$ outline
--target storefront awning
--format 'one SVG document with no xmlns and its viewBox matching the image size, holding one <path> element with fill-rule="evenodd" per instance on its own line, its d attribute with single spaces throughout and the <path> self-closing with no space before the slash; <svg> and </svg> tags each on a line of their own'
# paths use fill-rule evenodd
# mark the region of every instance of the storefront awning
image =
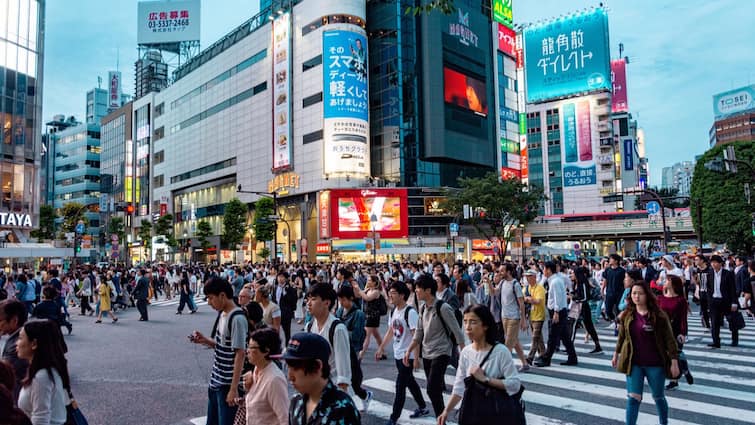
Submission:
<svg viewBox="0 0 755 425">
<path fill-rule="evenodd" d="M 0 258 L 56 258 L 73 257 L 74 253 L 73 248 L 57 248 L 49 244 L 27 243 L 6 243 L 4 247 L 0 249 Z"/>
</svg>

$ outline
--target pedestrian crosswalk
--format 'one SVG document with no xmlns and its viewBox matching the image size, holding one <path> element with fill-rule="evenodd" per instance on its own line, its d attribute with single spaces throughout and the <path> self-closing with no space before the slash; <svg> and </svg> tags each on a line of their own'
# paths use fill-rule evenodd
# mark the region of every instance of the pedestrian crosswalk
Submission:
<svg viewBox="0 0 755 425">
<path fill-rule="evenodd" d="M 163 298 L 156 301 L 154 299 L 150 301 L 150 307 L 163 307 L 178 306 L 180 302 L 180 297 L 172 297 L 171 299 L 167 299 Z M 194 301 L 196 306 L 208 305 L 204 295 L 194 295 Z"/>
<path fill-rule="evenodd" d="M 747 320 L 747 327 L 740 331 L 739 347 L 729 347 L 730 335 L 727 329 L 722 329 L 722 349 L 713 350 L 705 346 L 711 342 L 709 331 L 703 328 L 695 312 L 689 319 L 689 340 L 684 348 L 695 382 L 690 386 L 682 379 L 677 389 L 665 392 L 669 407 L 669 424 L 710 424 L 735 425 L 755 423 L 755 365 L 755 321 Z M 625 406 L 627 397 L 625 376 L 611 368 L 611 359 L 617 338 L 611 329 L 598 329 L 604 355 L 587 355 L 593 347 L 592 342 L 584 343 L 583 331 L 579 329 L 575 344 L 579 357 L 579 366 L 559 366 L 560 362 L 567 359 L 564 353 L 556 353 L 552 367 L 535 369 L 519 375 L 526 389 L 524 393 L 528 424 L 620 424 L 625 422 Z M 376 394 L 368 413 L 386 421 L 390 417 L 396 382 L 390 377 L 367 377 L 362 385 Z M 659 424 L 652 397 L 646 385 L 638 424 Z M 433 424 L 435 418 L 409 419 L 408 415 L 416 406 L 409 394 L 399 424 Z M 424 373 L 417 371 L 415 375 L 421 388 L 427 387 Z M 454 370 L 450 368 L 444 378 L 449 387 L 454 381 Z M 451 397 L 444 393 L 446 401 Z"/>
</svg>

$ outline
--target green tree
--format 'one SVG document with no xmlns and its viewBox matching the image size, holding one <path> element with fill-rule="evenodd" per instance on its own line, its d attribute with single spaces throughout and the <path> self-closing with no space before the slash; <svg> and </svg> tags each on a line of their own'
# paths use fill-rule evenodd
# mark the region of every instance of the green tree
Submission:
<svg viewBox="0 0 755 425">
<path fill-rule="evenodd" d="M 173 222 L 173 218 L 172 214 L 166 214 L 159 217 L 155 224 L 155 235 L 161 235 L 166 237 L 166 242 L 171 248 L 175 249 L 178 245 L 177 241 L 174 234 Z"/>
<path fill-rule="evenodd" d="M 223 240 L 229 248 L 235 251 L 237 245 L 242 242 L 247 230 L 247 217 L 248 209 L 246 204 L 242 202 L 237 198 L 234 198 L 226 204 L 223 219 Z"/>
<path fill-rule="evenodd" d="M 276 228 L 276 222 L 267 217 L 274 214 L 274 204 L 272 198 L 262 197 L 254 204 L 255 212 L 255 218 L 253 224 L 256 239 L 259 241 L 268 241 L 273 240 Z"/>
<path fill-rule="evenodd" d="M 151 250 L 152 227 L 153 228 L 151 221 L 145 219 L 141 219 L 141 225 L 138 232 L 138 236 L 141 238 L 143 245 L 146 250 Z"/>
<path fill-rule="evenodd" d="M 212 246 L 208 238 L 212 235 L 213 231 L 211 226 L 209 222 L 204 219 L 197 224 L 196 237 L 203 254 L 206 257 L 207 250 Z"/>
<path fill-rule="evenodd" d="M 405 14 L 410 14 L 417 15 L 421 13 L 429 13 L 436 10 L 444 14 L 449 15 L 455 11 L 454 0 L 419 0 L 415 6 L 408 6 L 405 10 Z"/>
<path fill-rule="evenodd" d="M 89 221 L 85 215 L 87 209 L 85 205 L 77 202 L 70 202 L 62 206 L 60 213 L 60 215 L 63 219 L 60 228 L 62 233 L 70 232 L 74 232 L 77 224 L 81 221 L 86 225 L 88 225 Z"/>
<path fill-rule="evenodd" d="M 752 204 L 748 203 L 744 191 L 744 184 L 754 185 L 755 181 L 755 172 L 743 164 L 738 164 L 738 173 L 718 172 L 707 169 L 704 165 L 709 161 L 722 158 L 723 146 L 716 146 L 704 153 L 696 163 L 691 188 L 691 198 L 699 202 L 702 210 L 702 226 L 704 242 L 725 243 L 731 251 L 739 253 L 750 253 L 755 242 L 751 226 L 751 215 L 755 210 Z M 755 164 L 755 142 L 734 142 L 733 146 L 738 160 L 750 164 Z M 700 225 L 698 218 L 696 202 L 693 202 L 691 212 L 694 227 L 699 233 Z"/>
<path fill-rule="evenodd" d="M 112 235 L 114 234 L 118 236 L 119 243 L 123 243 L 125 240 L 125 234 L 124 221 L 123 217 L 113 216 L 109 218 L 108 230 L 108 234 Z"/>
<path fill-rule="evenodd" d="M 468 222 L 475 228 L 477 232 L 491 242 L 498 241 L 498 250 L 500 259 L 504 260 L 509 241 L 513 235 L 513 230 L 520 224 L 526 224 L 532 221 L 537 215 L 538 207 L 545 199 L 542 189 L 536 186 L 530 187 L 515 179 L 510 179 L 499 181 L 497 173 L 491 172 L 480 178 L 458 178 L 459 190 L 447 190 L 448 199 L 445 207 L 456 216 L 462 216 L 464 205 L 469 205 L 474 212 Z"/>
<path fill-rule="evenodd" d="M 57 217 L 54 208 L 49 205 L 40 205 L 40 211 L 39 228 L 34 230 L 30 234 L 31 236 L 40 240 L 48 240 L 55 239 L 55 220 Z"/>
</svg>

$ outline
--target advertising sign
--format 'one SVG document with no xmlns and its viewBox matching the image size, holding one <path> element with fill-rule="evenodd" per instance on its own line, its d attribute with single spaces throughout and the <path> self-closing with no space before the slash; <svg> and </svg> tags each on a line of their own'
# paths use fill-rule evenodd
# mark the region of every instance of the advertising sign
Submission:
<svg viewBox="0 0 755 425">
<path fill-rule="evenodd" d="M 577 103 L 577 125 L 579 137 L 579 161 L 591 161 L 593 157 L 592 152 L 592 133 L 590 109 L 590 104 L 588 99 Z"/>
<path fill-rule="evenodd" d="M 443 208 L 443 204 L 448 199 L 444 197 L 429 197 L 424 199 L 425 211 L 425 215 L 448 215 L 450 214 L 447 210 Z"/>
<path fill-rule="evenodd" d="M 450 20 L 449 25 L 448 34 L 457 38 L 460 43 L 466 46 L 471 46 L 478 47 L 479 36 L 471 29 L 469 11 L 465 11 L 459 7 L 457 9 L 458 18 L 456 21 Z"/>
<path fill-rule="evenodd" d="M 330 216 L 330 191 L 324 191 L 320 193 L 318 199 L 319 203 L 318 207 L 319 211 L 319 226 L 318 224 L 320 238 L 325 239 L 331 237 Z"/>
<path fill-rule="evenodd" d="M 138 3 L 137 14 L 137 43 L 141 45 L 174 43 L 184 41 L 200 40 L 200 0 L 184 0 L 180 1 L 144 1 Z"/>
<path fill-rule="evenodd" d="M 528 177 L 528 155 L 527 148 L 525 145 L 525 147 L 521 149 L 521 178 L 523 179 L 527 179 Z"/>
<path fill-rule="evenodd" d="M 29 214 L 22 213 L 4 212 L 0 212 L 0 226 L 5 227 L 33 228 L 31 217 Z M 83 233 L 83 228 L 81 232 L 78 233 Z"/>
<path fill-rule="evenodd" d="M 493 12 L 493 16 L 494 20 L 500 23 L 509 27 L 513 26 L 513 0 L 492 0 Z"/>
<path fill-rule="evenodd" d="M 448 68 L 444 68 L 444 99 L 446 103 L 452 104 L 472 111 L 482 116 L 486 116 L 488 111 L 487 98 L 487 93 L 484 82 Z"/>
<path fill-rule="evenodd" d="M 406 238 L 408 234 L 408 222 L 407 193 L 406 189 L 394 189 L 372 188 L 370 189 L 347 189 L 330 191 L 330 204 L 332 236 L 345 239 L 364 239 L 374 228 L 384 238 Z"/>
<path fill-rule="evenodd" d="M 563 169 L 564 187 L 569 187 L 596 184 L 596 166 L 593 164 L 587 167 L 582 167 L 574 165 L 565 165 Z"/>
<path fill-rule="evenodd" d="M 324 157 L 323 174 L 341 174 L 361 176 L 369 175 L 370 170 L 369 157 L 368 91 L 367 68 L 367 41 L 365 35 L 353 31 L 334 30 L 323 32 L 324 93 L 323 98 L 324 124 Z"/>
<path fill-rule="evenodd" d="M 576 108 L 574 103 L 568 103 L 563 105 L 562 110 L 563 123 L 565 162 L 569 163 L 578 162 L 578 149 L 576 125 Z"/>
<path fill-rule="evenodd" d="M 516 179 L 518 180 L 521 179 L 521 172 L 519 169 L 515 168 L 506 167 L 502 167 L 501 170 L 501 177 L 503 180 Z"/>
<path fill-rule="evenodd" d="M 713 97 L 714 115 L 716 120 L 722 119 L 751 109 L 755 109 L 755 84 L 718 94 Z"/>
<path fill-rule="evenodd" d="M 516 58 L 516 33 L 512 29 L 501 24 L 498 24 L 498 49 L 505 54 L 511 57 Z"/>
<path fill-rule="evenodd" d="M 624 147 L 624 161 L 623 159 L 624 166 L 624 170 L 629 171 L 633 170 L 634 166 L 634 151 L 633 147 L 634 141 L 630 138 L 624 139 L 623 143 Z"/>
<path fill-rule="evenodd" d="M 525 65 L 527 89 L 527 101 L 531 104 L 578 93 L 611 89 L 608 32 L 608 19 L 604 9 L 596 9 L 590 12 L 580 13 L 539 25 L 534 25 L 524 30 Z"/>
<path fill-rule="evenodd" d="M 279 16 L 273 23 L 273 135 L 273 171 L 290 168 L 292 164 L 292 151 L 290 110 L 291 84 L 290 31 L 290 14 L 286 13 Z"/>
<path fill-rule="evenodd" d="M 108 74 L 108 107 L 112 109 L 119 108 L 121 105 L 121 73 L 116 71 L 110 71 Z"/>
<path fill-rule="evenodd" d="M 628 95 L 626 85 L 626 63 L 623 58 L 618 60 L 612 60 L 611 65 L 612 97 L 611 105 L 613 113 L 622 112 L 628 112 Z"/>
</svg>

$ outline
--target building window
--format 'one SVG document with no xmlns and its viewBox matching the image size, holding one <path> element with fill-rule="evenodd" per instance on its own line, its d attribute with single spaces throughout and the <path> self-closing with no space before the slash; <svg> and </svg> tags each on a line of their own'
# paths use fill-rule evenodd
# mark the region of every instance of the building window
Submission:
<svg viewBox="0 0 755 425">
<path fill-rule="evenodd" d="M 155 106 L 154 113 L 154 118 L 160 117 L 164 112 L 164 102 L 161 102 L 161 103 Z"/>
<path fill-rule="evenodd" d="M 357 25 L 365 29 L 365 22 L 359 17 L 351 15 L 328 15 L 317 19 L 303 26 L 301 31 L 302 37 L 317 29 L 327 24 L 342 23 L 347 23 Z"/>
<path fill-rule="evenodd" d="M 323 139 L 323 131 L 321 128 L 320 130 L 310 133 L 303 135 L 302 140 L 304 145 L 305 144 L 306 144 L 314 142 Z"/>
<path fill-rule="evenodd" d="M 158 188 L 163 186 L 164 184 L 164 175 L 158 175 L 153 178 L 153 184 L 155 188 Z"/>
<path fill-rule="evenodd" d="M 171 184 L 173 184 L 196 177 L 236 165 L 236 157 L 235 157 L 219 162 L 203 167 L 175 176 L 171 177 Z"/>
<path fill-rule="evenodd" d="M 302 63 L 302 72 L 305 72 L 318 66 L 322 64 L 322 55 L 318 55 L 318 56 L 312 58 Z"/>
<path fill-rule="evenodd" d="M 302 107 L 305 108 L 320 102 L 323 100 L 323 94 L 324 93 L 320 92 L 318 93 L 307 97 L 302 100 Z"/>
<path fill-rule="evenodd" d="M 162 126 L 154 130 L 153 141 L 156 141 L 162 139 L 164 136 L 164 126 Z"/>
<path fill-rule="evenodd" d="M 267 89 L 267 83 L 266 81 L 253 87 L 253 95 L 255 95 Z"/>
<path fill-rule="evenodd" d="M 162 150 L 160 151 L 155 153 L 153 157 L 153 163 L 156 165 L 161 163 L 164 162 L 164 151 Z"/>
</svg>

